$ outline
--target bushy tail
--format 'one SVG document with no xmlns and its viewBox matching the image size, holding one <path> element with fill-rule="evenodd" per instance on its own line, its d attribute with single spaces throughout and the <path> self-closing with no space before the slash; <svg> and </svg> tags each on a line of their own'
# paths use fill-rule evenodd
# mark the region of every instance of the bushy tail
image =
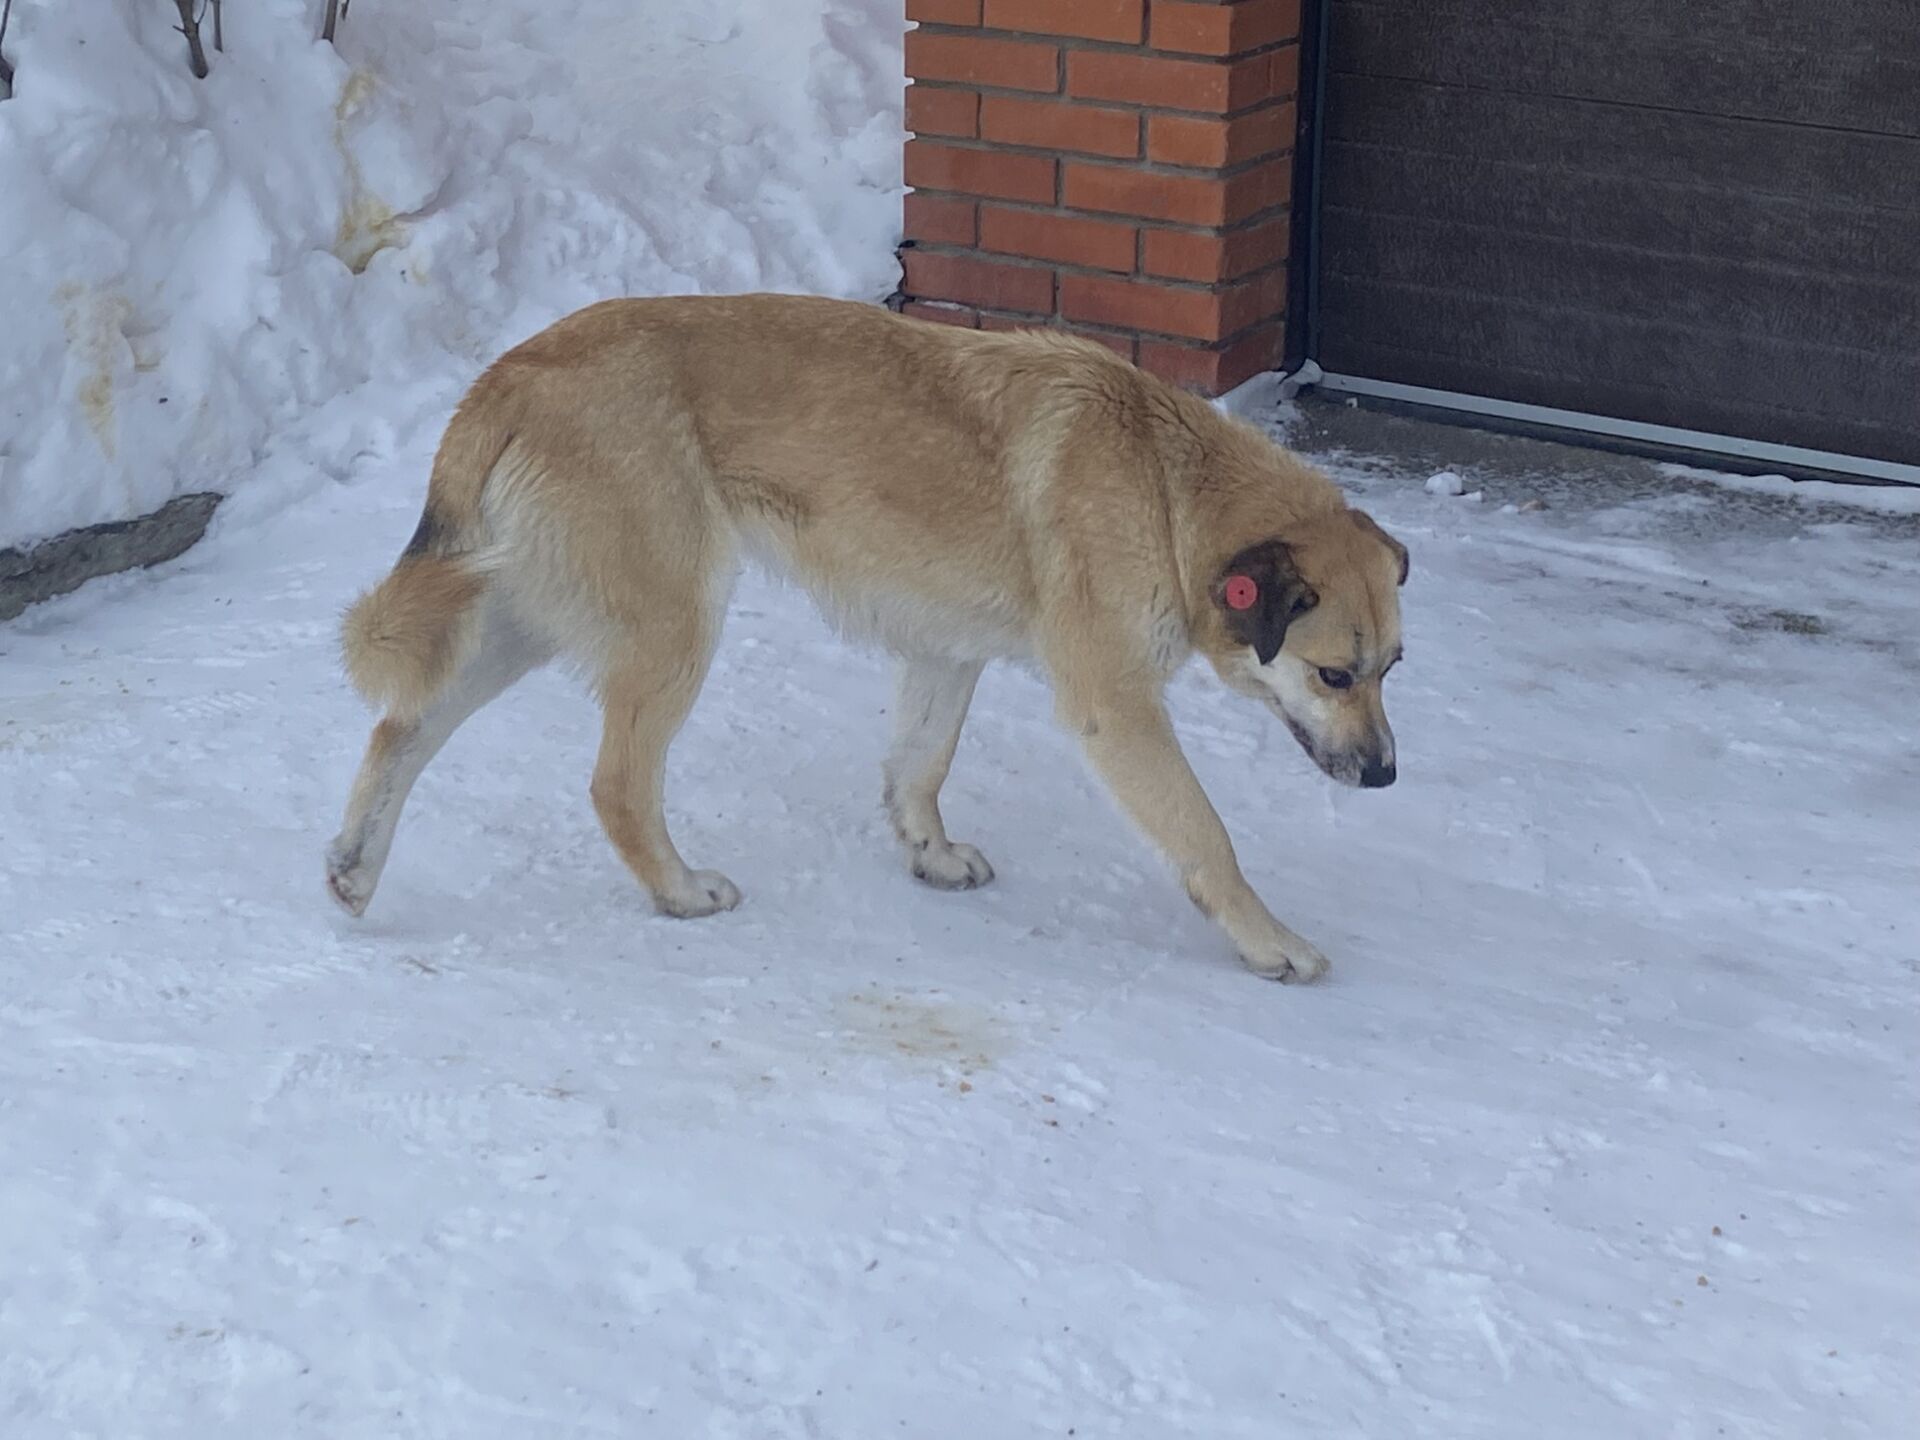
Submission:
<svg viewBox="0 0 1920 1440">
<path fill-rule="evenodd" d="M 483 587 L 481 579 L 462 557 L 404 556 L 390 575 L 353 605 L 344 619 L 342 639 L 347 675 L 364 698 L 401 719 L 417 718 L 473 653 L 478 627 L 475 606 Z"/>
<path fill-rule="evenodd" d="M 471 656 L 479 638 L 478 602 L 486 583 L 473 555 L 482 529 L 480 502 L 484 484 L 512 441 L 512 434 L 486 422 L 477 415 L 478 385 L 451 422 L 435 460 L 427 501 L 419 527 L 390 575 L 348 609 L 341 632 L 345 666 L 352 684 L 368 701 L 400 719 L 417 718 Z"/>
</svg>

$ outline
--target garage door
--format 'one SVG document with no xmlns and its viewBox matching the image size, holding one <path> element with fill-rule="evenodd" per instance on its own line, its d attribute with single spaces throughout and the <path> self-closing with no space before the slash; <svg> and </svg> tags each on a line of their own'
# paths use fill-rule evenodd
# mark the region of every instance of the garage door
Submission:
<svg viewBox="0 0 1920 1440">
<path fill-rule="evenodd" d="M 1316 359 L 1330 372 L 1908 464 L 1920 463 L 1920 0 L 1329 0 Z"/>
</svg>

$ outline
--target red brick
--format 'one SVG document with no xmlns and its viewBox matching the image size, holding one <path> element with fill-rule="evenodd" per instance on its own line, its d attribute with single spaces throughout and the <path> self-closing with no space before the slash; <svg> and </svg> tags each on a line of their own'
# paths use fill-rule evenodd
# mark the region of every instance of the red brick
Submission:
<svg viewBox="0 0 1920 1440">
<path fill-rule="evenodd" d="M 1054 278 L 1052 270 L 1030 266 L 1001 263 L 970 256 L 937 254 L 911 249 L 903 254 L 906 292 L 915 299 L 942 300 L 1014 312 L 1046 314 L 1053 310 Z"/>
<path fill-rule="evenodd" d="M 1174 0 L 1157 0 L 1152 13 L 1151 44 L 1156 49 L 1221 56 L 1242 54 L 1300 34 L 1300 0 L 1246 0 L 1233 4 L 1178 3 Z"/>
<path fill-rule="evenodd" d="M 978 312 L 969 307 L 910 300 L 901 305 L 901 313 L 913 317 L 966 328 L 977 328 L 980 320 Z"/>
<path fill-rule="evenodd" d="M 1055 46 L 980 36 L 933 33 L 913 29 L 905 37 L 906 72 L 911 78 L 991 85 L 1001 88 L 1053 93 L 1059 89 L 1059 52 Z"/>
<path fill-rule="evenodd" d="M 1183 176 L 1149 172 L 1118 166 L 1071 162 L 1065 165 L 1063 198 L 1070 208 L 1192 225 L 1229 226 L 1287 202 L 1291 175 L 1290 157 L 1280 157 L 1227 177 Z"/>
<path fill-rule="evenodd" d="M 1243 281 L 1216 289 L 1221 301 L 1222 335 L 1228 336 L 1284 313 L 1287 293 L 1287 273 L 1285 267 L 1278 267 L 1260 273 Z"/>
<path fill-rule="evenodd" d="M 906 0 L 906 19 L 913 22 L 972 26 L 979 25 L 981 18 L 982 0 Z"/>
<path fill-rule="evenodd" d="M 1121 328 L 1213 341 L 1222 337 L 1220 295 L 1210 290 L 1178 287 L 1141 281 L 1069 274 L 1060 278 L 1060 313 L 1068 319 Z"/>
<path fill-rule="evenodd" d="M 1264 57 L 1269 65 L 1269 74 L 1265 82 L 1265 92 L 1274 98 L 1295 96 L 1298 91 L 1298 76 L 1300 49 L 1296 44 L 1280 48 L 1270 52 Z"/>
<path fill-rule="evenodd" d="M 1126 272 L 1134 268 L 1138 232 L 1130 225 L 1069 215 L 986 206 L 980 214 L 979 245 L 982 250 L 1080 266 Z"/>
<path fill-rule="evenodd" d="M 916 188 L 951 191 L 1024 202 L 1050 204 L 1055 200 L 1057 162 L 1053 158 L 987 150 L 961 148 L 916 138 L 905 145 L 905 182 Z"/>
<path fill-rule="evenodd" d="M 1154 282 L 1072 274 L 1060 276 L 1060 314 L 1071 320 L 1214 342 L 1282 312 L 1285 298 L 1285 270 L 1276 270 L 1239 285 L 1205 289 L 1179 287 Z"/>
<path fill-rule="evenodd" d="M 1151 55 L 1086 50 L 1069 53 L 1067 67 L 1067 94 L 1079 98 L 1118 101 L 1155 107 L 1223 114 L 1247 108 L 1272 97 L 1272 55 L 1263 55 L 1232 62 L 1177 59 Z"/>
<path fill-rule="evenodd" d="M 974 200 L 910 191 L 903 199 L 903 238 L 919 242 L 970 246 L 976 243 L 978 233 L 976 217 L 978 208 Z"/>
<path fill-rule="evenodd" d="M 1193 225 L 1225 225 L 1228 194 L 1226 181 L 1221 179 L 1164 175 L 1124 167 L 1069 163 L 1065 168 L 1063 202 L 1071 208 Z"/>
<path fill-rule="evenodd" d="M 1227 119 L 1157 114 L 1148 118 L 1147 157 L 1156 163 L 1199 168 L 1223 168 L 1291 148 L 1296 130 L 1293 102 L 1283 102 Z"/>
<path fill-rule="evenodd" d="M 905 98 L 905 129 L 920 134 L 973 138 L 978 134 L 980 97 L 976 91 L 934 87 L 921 84 L 907 86 Z"/>
<path fill-rule="evenodd" d="M 1201 347 L 1151 339 L 1140 340 L 1137 364 L 1168 382 L 1211 396 L 1223 394 L 1256 375 L 1278 367 L 1282 360 L 1285 331 L 1283 320 L 1277 318 L 1224 345 Z"/>
<path fill-rule="evenodd" d="M 984 97 L 979 116 L 979 132 L 982 138 L 996 142 L 1122 157 L 1137 157 L 1140 152 L 1140 116 L 1135 112 L 1096 106 L 995 96 Z"/>
<path fill-rule="evenodd" d="M 985 0 L 985 24 L 990 28 L 1136 44 L 1140 43 L 1144 34 L 1144 0 Z"/>
<path fill-rule="evenodd" d="M 1171 278 L 1213 283 L 1237 279 L 1287 258 L 1290 244 L 1291 216 L 1283 214 L 1251 226 L 1222 233 L 1196 233 L 1187 231 L 1149 230 L 1145 236 L 1142 268 L 1149 274 Z"/>
<path fill-rule="evenodd" d="M 1227 178 L 1227 196 L 1224 224 L 1233 225 L 1266 211 L 1287 204 L 1291 198 L 1292 176 L 1292 156 L 1282 155 L 1256 164 Z"/>
</svg>

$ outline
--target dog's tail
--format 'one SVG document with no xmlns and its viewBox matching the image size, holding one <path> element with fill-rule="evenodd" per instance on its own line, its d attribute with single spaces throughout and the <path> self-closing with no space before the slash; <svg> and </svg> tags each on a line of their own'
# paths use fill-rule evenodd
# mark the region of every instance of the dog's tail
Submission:
<svg viewBox="0 0 1920 1440">
<path fill-rule="evenodd" d="M 342 648 L 348 678 L 364 698 L 399 719 L 416 719 L 471 657 L 480 636 L 479 604 L 486 578 L 476 554 L 486 535 L 481 500 L 487 481 L 513 441 L 512 432 L 481 420 L 468 402 L 455 415 L 435 457 L 426 503 L 418 528 L 390 574 L 349 608 L 342 624 Z"/>
</svg>

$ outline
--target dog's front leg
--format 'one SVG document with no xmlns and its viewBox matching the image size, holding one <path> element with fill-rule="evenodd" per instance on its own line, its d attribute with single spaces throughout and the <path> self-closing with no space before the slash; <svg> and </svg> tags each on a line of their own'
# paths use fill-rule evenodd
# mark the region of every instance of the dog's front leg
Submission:
<svg viewBox="0 0 1920 1440">
<path fill-rule="evenodd" d="M 1195 905 L 1224 928 L 1250 969 L 1271 979 L 1311 981 L 1325 973 L 1329 962 L 1315 947 L 1275 919 L 1242 875 L 1228 833 L 1188 763 L 1159 698 L 1139 696 L 1089 706 L 1079 727 L 1090 759 L 1131 818 L 1175 864 Z"/>
</svg>

